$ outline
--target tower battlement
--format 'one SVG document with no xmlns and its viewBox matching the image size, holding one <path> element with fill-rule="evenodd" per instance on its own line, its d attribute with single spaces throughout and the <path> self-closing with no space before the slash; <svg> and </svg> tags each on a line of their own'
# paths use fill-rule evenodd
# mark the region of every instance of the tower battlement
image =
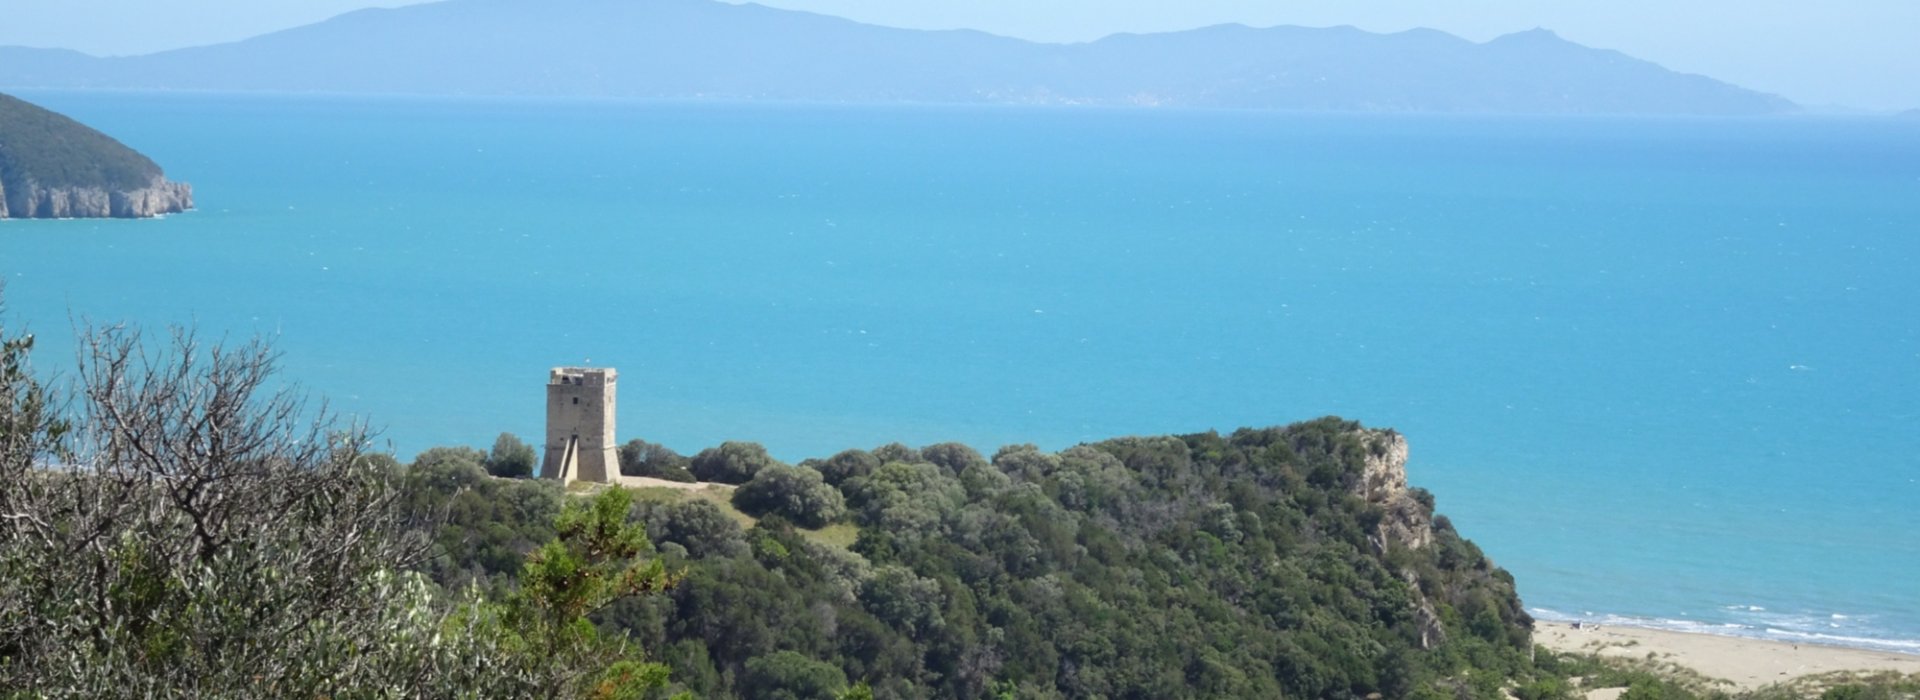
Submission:
<svg viewBox="0 0 1920 700">
<path fill-rule="evenodd" d="M 619 476 L 615 427 L 617 371 L 611 368 L 556 367 L 551 370 L 547 390 L 547 431 L 541 477 L 569 482 L 578 481 L 605 483 L 616 481 Z"/>
<path fill-rule="evenodd" d="M 550 385 L 593 386 L 604 386 L 614 384 L 617 380 L 617 371 L 611 368 L 556 367 L 550 371 Z"/>
</svg>

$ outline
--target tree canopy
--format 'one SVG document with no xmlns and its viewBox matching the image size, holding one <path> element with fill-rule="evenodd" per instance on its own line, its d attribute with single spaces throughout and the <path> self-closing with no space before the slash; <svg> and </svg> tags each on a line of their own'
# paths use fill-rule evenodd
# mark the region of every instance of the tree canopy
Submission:
<svg viewBox="0 0 1920 700">
<path fill-rule="evenodd" d="M 752 480 L 735 491 L 731 503 L 741 511 L 753 516 L 778 515 L 802 527 L 818 529 L 845 516 L 846 508 L 842 494 L 823 480 L 819 472 L 807 467 L 775 467 L 761 470 Z"/>
<path fill-rule="evenodd" d="M 668 668 L 645 659 L 625 635 L 600 636 L 588 619 L 616 602 L 661 593 L 676 578 L 651 551 L 644 527 L 628 522 L 629 498 L 620 490 L 558 508 L 558 493 L 535 484 L 487 479 L 467 451 L 447 450 L 424 456 L 407 474 L 388 456 L 367 453 L 367 431 L 308 408 L 299 394 L 274 381 L 274 354 L 262 343 L 206 347 L 183 331 L 158 348 L 130 329 L 113 327 L 87 332 L 72 395 L 40 384 L 30 370 L 31 339 L 0 334 L 0 686 L 7 697 L 632 697 L 661 692 Z M 479 497 L 482 515 L 455 512 L 461 499 L 496 482 L 529 486 Z M 506 556 L 468 545 L 464 532 L 497 530 Z M 510 587 L 483 587 L 469 571 L 519 569 Z"/>
<path fill-rule="evenodd" d="M 617 453 L 621 475 L 654 478 L 680 482 L 696 482 L 696 478 L 689 470 L 690 460 L 667 447 L 638 439 L 634 439 L 620 446 Z"/>
<path fill-rule="evenodd" d="M 487 472 L 493 476 L 505 478 L 524 478 L 532 476 L 537 461 L 536 452 L 533 447 L 510 433 L 502 433 L 498 437 L 484 462 Z"/>
<path fill-rule="evenodd" d="M 700 481 L 730 484 L 745 484 L 761 471 L 770 467 L 781 467 L 785 466 L 772 458 L 761 444 L 750 442 L 729 441 L 717 447 L 704 450 L 691 459 L 689 470 Z"/>
<path fill-rule="evenodd" d="M 819 697 L 842 692 L 882 698 L 1221 697 L 1486 697 L 1483 676 L 1521 684 L 1550 676 L 1529 661 L 1528 624 L 1509 577 L 1432 511 L 1432 495 L 1410 490 L 1396 503 L 1370 501 L 1364 473 L 1377 467 L 1391 434 L 1332 418 L 1288 426 L 1179 436 L 1116 439 L 1051 453 L 1028 445 L 1003 447 L 990 458 L 956 444 L 850 450 L 796 467 L 780 466 L 756 446 L 736 442 L 700 453 L 695 472 L 753 476 L 733 493 L 732 505 L 760 521 L 744 527 L 720 505 L 700 499 L 638 503 L 633 511 L 668 564 L 685 576 L 665 595 L 614 605 L 595 618 L 603 629 L 623 631 L 670 667 L 673 686 L 704 697 Z M 859 531 L 852 547 L 835 546 L 812 530 L 835 521 L 834 495 Z M 535 517 L 497 524 L 511 531 Z"/>
<path fill-rule="evenodd" d="M 48 187 L 99 187 L 109 189 L 131 189 L 144 187 L 162 171 L 153 161 L 109 136 L 67 117 L 8 95 L 0 94 L 0 182 L 7 188 L 16 188 L 29 179 Z"/>
</svg>

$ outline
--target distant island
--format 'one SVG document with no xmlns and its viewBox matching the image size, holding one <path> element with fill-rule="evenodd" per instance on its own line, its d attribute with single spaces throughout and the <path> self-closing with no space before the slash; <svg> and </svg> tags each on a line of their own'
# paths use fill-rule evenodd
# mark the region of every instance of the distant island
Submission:
<svg viewBox="0 0 1920 700">
<path fill-rule="evenodd" d="M 191 185 L 167 180 L 160 167 L 150 159 L 109 136 L 65 116 L 8 95 L 0 94 L 0 218 L 145 218 L 192 209 Z"/>
<path fill-rule="evenodd" d="M 1478 43 L 1428 28 L 1383 35 L 1351 28 L 1217 26 L 1170 33 L 1116 35 L 1084 44 L 1037 43 L 972 31 L 925 31 L 880 27 L 829 16 L 711 0 L 448 0 L 399 8 L 358 10 L 327 21 L 232 43 L 129 57 L 101 58 L 64 50 L 0 47 L 0 88 L 195 90 L 450 95 L 572 96 L 731 101 L 1058 105 L 1412 113 L 1759 115 L 1797 111 L 1793 102 L 1698 75 L 1683 74 L 1621 53 L 1578 45 L 1540 28 Z"/>
</svg>

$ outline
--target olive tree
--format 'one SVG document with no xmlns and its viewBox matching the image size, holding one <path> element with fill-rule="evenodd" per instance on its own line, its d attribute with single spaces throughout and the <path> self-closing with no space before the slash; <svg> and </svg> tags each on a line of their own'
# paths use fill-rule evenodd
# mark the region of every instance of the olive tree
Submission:
<svg viewBox="0 0 1920 700">
<path fill-rule="evenodd" d="M 55 423 L 47 414 L 49 389 L 34 386 L 30 375 L 8 371 L 5 394 L 30 400 L 9 400 L 0 495 L 0 618 L 10 622 L 0 632 L 0 685 L 60 688 L 87 694 L 164 695 L 190 689 L 209 694 L 318 695 L 339 683 L 387 685 L 410 660 L 380 657 L 356 664 L 342 652 L 356 641 L 385 638 L 392 603 L 414 597 L 404 572 L 423 556 L 427 539 L 402 507 L 391 469 L 364 457 L 369 433 L 361 426 L 340 422 L 273 381 L 274 354 L 261 342 L 203 349 L 190 332 L 176 332 L 164 349 L 151 349 L 136 332 L 114 326 L 84 337 L 70 423 Z M 28 347 L 9 342 L 7 367 L 22 366 Z"/>
</svg>

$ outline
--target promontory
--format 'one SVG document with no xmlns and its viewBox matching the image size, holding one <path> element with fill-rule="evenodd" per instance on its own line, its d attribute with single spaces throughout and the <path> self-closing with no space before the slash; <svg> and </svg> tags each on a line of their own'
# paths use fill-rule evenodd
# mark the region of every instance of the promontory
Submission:
<svg viewBox="0 0 1920 700">
<path fill-rule="evenodd" d="M 8 95 L 0 94 L 0 218 L 144 218 L 188 210 L 193 207 L 191 185 L 167 180 L 157 163 L 109 136 L 65 116 Z"/>
</svg>

